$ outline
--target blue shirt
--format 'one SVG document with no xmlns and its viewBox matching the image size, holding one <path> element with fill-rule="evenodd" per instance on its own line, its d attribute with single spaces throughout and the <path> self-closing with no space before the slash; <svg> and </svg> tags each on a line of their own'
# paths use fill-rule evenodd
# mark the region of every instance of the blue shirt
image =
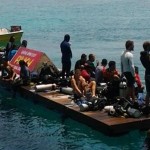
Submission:
<svg viewBox="0 0 150 150">
<path fill-rule="evenodd" d="M 9 50 L 8 57 L 8 61 L 10 61 L 16 53 L 18 51 L 15 49 L 10 51 Z"/>
</svg>

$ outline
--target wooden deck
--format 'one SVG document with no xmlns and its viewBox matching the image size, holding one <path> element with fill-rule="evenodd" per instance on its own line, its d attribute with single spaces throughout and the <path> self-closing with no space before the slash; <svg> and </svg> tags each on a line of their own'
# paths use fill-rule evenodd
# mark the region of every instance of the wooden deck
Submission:
<svg viewBox="0 0 150 150">
<path fill-rule="evenodd" d="M 36 93 L 33 89 L 32 87 L 22 87 L 20 91 L 22 96 L 25 96 L 23 97 L 28 98 L 36 102 L 40 102 L 40 103 L 44 104 L 44 106 L 49 108 L 58 110 L 62 111 L 65 115 L 72 118 L 89 126 L 108 135 L 117 135 L 125 133 L 130 131 L 133 130 L 139 129 L 140 130 L 145 130 L 150 128 L 150 117 L 143 117 L 136 119 L 138 118 L 131 118 L 115 117 L 109 116 L 106 112 L 102 111 L 94 111 L 80 112 L 80 111 L 79 107 L 71 102 L 71 99 L 67 98 L 69 97 L 69 95 L 65 95 L 60 93 L 57 91 L 40 92 Z"/>
</svg>

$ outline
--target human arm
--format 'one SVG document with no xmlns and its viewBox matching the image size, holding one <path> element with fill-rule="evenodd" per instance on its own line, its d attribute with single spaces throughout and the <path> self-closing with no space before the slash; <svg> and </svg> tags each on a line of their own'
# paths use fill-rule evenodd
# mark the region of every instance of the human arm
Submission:
<svg viewBox="0 0 150 150">
<path fill-rule="evenodd" d="M 80 96 L 83 96 L 83 93 L 82 92 L 77 85 L 75 80 L 73 76 L 71 79 L 71 87 L 72 87 L 74 92 Z"/>
<path fill-rule="evenodd" d="M 121 76 L 118 70 L 116 70 L 114 71 L 113 80 L 117 80 L 117 81 L 121 79 Z"/>
<path fill-rule="evenodd" d="M 70 58 L 72 58 L 72 51 L 70 45 L 70 43 L 67 44 L 69 44 L 68 47 L 68 51 L 70 55 Z"/>
<path fill-rule="evenodd" d="M 123 74 L 123 65 L 121 61 L 121 74 Z"/>
</svg>

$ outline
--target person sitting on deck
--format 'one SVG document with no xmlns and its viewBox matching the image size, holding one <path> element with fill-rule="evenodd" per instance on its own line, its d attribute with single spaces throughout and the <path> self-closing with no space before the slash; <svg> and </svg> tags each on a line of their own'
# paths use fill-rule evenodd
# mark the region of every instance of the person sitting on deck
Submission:
<svg viewBox="0 0 150 150">
<path fill-rule="evenodd" d="M 91 83 L 87 83 L 83 77 L 81 75 L 81 71 L 80 69 L 76 69 L 75 72 L 75 73 L 71 78 L 71 86 L 73 89 L 74 93 L 74 97 L 77 98 L 83 97 L 86 96 L 87 91 L 88 91 L 90 90 L 92 94 L 92 97 L 95 97 L 96 87 L 96 82 L 94 81 L 89 82 Z"/>
<path fill-rule="evenodd" d="M 95 59 L 95 55 L 93 54 L 89 54 L 89 56 L 87 57 L 89 57 L 87 61 L 87 64 L 91 67 L 90 74 L 92 78 L 95 78 L 95 68 L 96 70 L 94 63 Z"/>
<path fill-rule="evenodd" d="M 104 77 L 103 77 L 106 70 L 107 63 L 107 59 L 102 59 L 101 64 L 98 64 L 95 71 L 95 78 L 97 85 L 100 83 L 104 82 Z"/>
<path fill-rule="evenodd" d="M 5 58 L 7 62 L 8 58 L 8 56 L 9 50 L 10 52 L 15 44 L 15 37 L 13 36 L 11 36 L 8 43 L 7 44 L 5 50 Z"/>
<path fill-rule="evenodd" d="M 23 86 L 21 85 L 25 86 L 30 85 L 31 80 L 31 76 L 30 71 L 27 64 L 24 60 L 20 60 L 19 62 L 20 70 L 20 77 L 15 78 L 15 81 L 14 79 L 12 85 L 13 93 L 13 97 L 17 96 L 16 95 L 16 91 L 20 89 L 20 86 Z"/>
<path fill-rule="evenodd" d="M 16 75 L 16 74 L 13 69 L 14 68 L 10 65 L 9 61 L 4 61 L 1 65 L 2 76 L 1 77 L 3 81 L 13 81 L 15 79 Z"/>
<path fill-rule="evenodd" d="M 20 60 L 19 62 L 20 70 L 20 78 L 22 81 L 24 86 L 25 85 L 29 85 L 31 80 L 30 70 L 29 69 L 26 62 L 24 60 Z"/>
<path fill-rule="evenodd" d="M 1 77 L 1 81 L 3 81 L 2 84 L 4 84 L 5 87 L 9 89 L 13 88 L 12 87 L 13 81 L 14 81 L 16 77 L 16 73 L 15 73 L 13 68 L 8 61 L 4 61 L 1 65 L 1 69 L 2 73 Z"/>
<path fill-rule="evenodd" d="M 13 45 L 12 48 L 13 49 L 9 51 L 8 56 L 8 61 L 12 61 L 11 60 L 16 53 L 17 53 L 18 49 L 16 45 Z"/>
<path fill-rule="evenodd" d="M 20 46 L 21 47 L 22 47 L 26 48 L 27 46 L 27 40 L 23 40 Z"/>
<path fill-rule="evenodd" d="M 87 55 L 86 54 L 82 54 L 81 57 L 82 58 L 78 60 L 75 64 L 75 69 L 74 70 L 83 68 L 85 63 L 86 63 L 87 59 Z"/>
<path fill-rule="evenodd" d="M 107 96 L 109 97 L 106 97 L 111 99 L 117 96 L 119 96 L 119 89 L 120 79 L 120 75 L 116 68 L 116 62 L 114 61 L 110 61 L 108 65 L 109 66 L 104 73 L 104 81 L 107 83 L 108 87 L 108 94 Z"/>
<path fill-rule="evenodd" d="M 106 83 L 109 82 L 116 80 L 120 80 L 120 75 L 117 69 L 116 68 L 116 62 L 114 61 L 109 61 L 108 67 L 109 66 L 106 70 L 103 75 L 104 76 L 104 80 Z"/>
<path fill-rule="evenodd" d="M 50 81 L 49 82 L 50 78 L 51 80 L 52 72 L 50 67 L 51 66 L 46 63 L 48 62 L 44 62 L 43 64 L 43 68 L 42 66 L 40 73 L 39 74 L 39 80 L 43 82 L 44 83 L 49 83 Z"/>
<path fill-rule="evenodd" d="M 88 65 L 90 64 L 85 63 L 83 68 L 81 68 L 81 75 L 86 81 L 87 82 L 89 83 L 91 80 L 91 66 Z"/>
</svg>

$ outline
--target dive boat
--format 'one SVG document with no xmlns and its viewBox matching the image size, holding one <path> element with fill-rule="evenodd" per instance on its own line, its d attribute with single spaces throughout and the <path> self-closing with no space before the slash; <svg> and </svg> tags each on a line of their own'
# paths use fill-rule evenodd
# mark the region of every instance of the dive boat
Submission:
<svg viewBox="0 0 150 150">
<path fill-rule="evenodd" d="M 11 26 L 10 29 L 4 28 L 0 28 L 0 49 L 3 49 L 9 41 L 10 37 L 13 36 L 15 37 L 15 40 L 16 44 L 20 44 L 21 42 L 21 38 L 23 33 L 23 29 L 22 31 L 21 26 Z"/>
</svg>

